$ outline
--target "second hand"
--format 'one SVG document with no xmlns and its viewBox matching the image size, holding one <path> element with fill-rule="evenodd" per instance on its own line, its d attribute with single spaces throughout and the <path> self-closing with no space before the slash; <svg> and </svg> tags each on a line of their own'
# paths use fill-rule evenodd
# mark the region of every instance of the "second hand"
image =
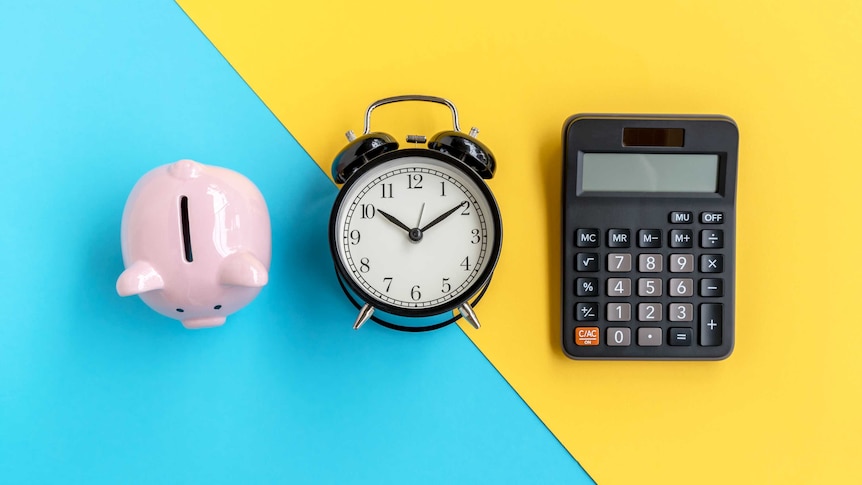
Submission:
<svg viewBox="0 0 862 485">
<path fill-rule="evenodd" d="M 419 218 L 415 227 L 417 227 L 417 228 L 421 227 L 421 222 L 422 216 L 424 212 L 425 203 L 423 202 L 422 206 L 420 210 Z"/>
</svg>

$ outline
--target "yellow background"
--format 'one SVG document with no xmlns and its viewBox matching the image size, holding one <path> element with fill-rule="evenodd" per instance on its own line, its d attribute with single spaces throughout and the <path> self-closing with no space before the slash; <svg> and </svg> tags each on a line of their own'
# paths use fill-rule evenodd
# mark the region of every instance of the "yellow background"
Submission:
<svg viewBox="0 0 862 485">
<path fill-rule="evenodd" d="M 418 93 L 448 97 L 460 108 L 463 130 L 475 124 L 498 159 L 498 176 L 490 183 L 504 212 L 504 251 L 492 287 L 477 311 L 484 327 L 479 331 L 461 327 L 586 470 L 600 483 L 862 483 L 860 466 L 862 346 L 862 204 L 860 200 L 862 132 L 862 2 L 647 1 L 535 1 L 518 4 L 483 1 L 403 2 L 240 2 L 180 0 L 181 6 L 326 172 L 334 155 L 344 146 L 346 129 L 361 130 L 364 110 L 372 100 L 397 94 Z M 565 117 L 580 112 L 719 113 L 734 117 L 741 131 L 738 206 L 736 349 L 729 359 L 721 362 L 591 362 L 567 360 L 559 346 L 561 128 Z M 432 134 L 449 126 L 444 108 L 411 104 L 376 110 L 371 127 L 400 136 L 408 132 Z"/>
</svg>

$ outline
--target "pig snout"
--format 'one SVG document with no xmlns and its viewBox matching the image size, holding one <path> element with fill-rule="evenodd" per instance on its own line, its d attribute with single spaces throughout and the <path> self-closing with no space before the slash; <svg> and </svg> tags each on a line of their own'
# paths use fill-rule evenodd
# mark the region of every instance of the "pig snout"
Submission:
<svg viewBox="0 0 862 485">
<path fill-rule="evenodd" d="M 203 165 L 192 160 L 184 159 L 173 163 L 174 164 L 169 165 L 168 172 L 174 177 L 182 180 L 186 180 L 199 177 L 203 171 Z"/>
</svg>

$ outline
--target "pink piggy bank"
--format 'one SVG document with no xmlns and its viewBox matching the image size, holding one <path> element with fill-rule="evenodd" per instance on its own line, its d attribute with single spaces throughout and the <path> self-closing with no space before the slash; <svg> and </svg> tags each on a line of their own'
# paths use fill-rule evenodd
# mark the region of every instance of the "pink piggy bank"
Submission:
<svg viewBox="0 0 862 485">
<path fill-rule="evenodd" d="M 271 256 L 271 231 L 268 211 L 263 196 L 252 182 L 237 172 L 188 160 L 181 160 L 152 170 L 143 176 L 134 187 L 125 205 L 121 229 L 122 254 L 126 269 L 119 277 L 116 287 L 120 296 L 138 295 L 150 307 L 163 315 L 180 320 L 187 329 L 219 326 L 225 322 L 226 316 L 239 310 L 255 298 L 267 282 Z"/>
</svg>

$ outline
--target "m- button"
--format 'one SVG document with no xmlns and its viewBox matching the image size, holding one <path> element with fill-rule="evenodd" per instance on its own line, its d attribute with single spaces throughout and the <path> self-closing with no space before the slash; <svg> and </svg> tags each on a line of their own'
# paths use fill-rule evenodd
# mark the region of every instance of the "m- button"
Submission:
<svg viewBox="0 0 862 485">
<path fill-rule="evenodd" d="M 642 229 L 638 231 L 638 246 L 644 248 L 656 248 L 661 247 L 661 230 L 657 229 Z"/>
</svg>

